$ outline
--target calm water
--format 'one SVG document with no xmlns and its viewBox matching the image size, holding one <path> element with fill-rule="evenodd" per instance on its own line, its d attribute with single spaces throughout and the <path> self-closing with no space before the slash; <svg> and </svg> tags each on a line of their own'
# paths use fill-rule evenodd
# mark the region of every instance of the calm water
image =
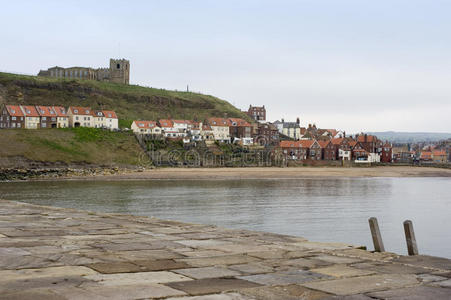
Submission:
<svg viewBox="0 0 451 300">
<path fill-rule="evenodd" d="M 373 215 L 378 218 L 387 251 L 406 254 L 402 222 L 407 219 L 413 220 L 420 253 L 441 256 L 451 258 L 451 178 L 322 178 L 320 179 L 209 181 L 186 181 L 176 180 L 97 182 L 84 181 L 0 183 L 0 198 L 11 200 L 18 200 L 36 204 L 59 206 L 105 212 L 115 212 L 158 217 L 160 218 L 200 223 L 302 236 L 314 241 L 331 241 L 365 245 L 373 250 L 367 219 Z"/>
</svg>

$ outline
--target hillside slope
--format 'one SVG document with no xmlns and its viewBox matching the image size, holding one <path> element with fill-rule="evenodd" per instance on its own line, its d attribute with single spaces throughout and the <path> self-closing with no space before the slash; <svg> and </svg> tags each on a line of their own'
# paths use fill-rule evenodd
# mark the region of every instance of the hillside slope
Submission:
<svg viewBox="0 0 451 300">
<path fill-rule="evenodd" d="M 28 130 L 24 129 L 4 130 L 0 130 L 0 168 L 29 168 L 35 166 L 65 166 L 80 165 L 117 167 L 126 166 L 136 166 L 143 160 L 142 151 L 133 134 L 129 132 L 113 132 L 91 128 L 71 128 L 67 129 L 44 129 Z"/>
<path fill-rule="evenodd" d="M 220 117 L 238 117 L 247 118 L 247 116 L 228 102 L 212 96 L 188 92 L 180 92 L 130 85 L 124 85 L 106 82 L 82 80 L 72 80 L 20 75 L 0 72 L 0 104 L 58 105 L 65 106 L 89 106 L 95 109 L 111 109 L 116 111 L 120 119 L 125 120 L 122 124 L 130 124 L 130 120 L 139 119 L 148 119 L 155 120 L 161 118 L 191 119 L 201 121 L 211 116 Z"/>
</svg>

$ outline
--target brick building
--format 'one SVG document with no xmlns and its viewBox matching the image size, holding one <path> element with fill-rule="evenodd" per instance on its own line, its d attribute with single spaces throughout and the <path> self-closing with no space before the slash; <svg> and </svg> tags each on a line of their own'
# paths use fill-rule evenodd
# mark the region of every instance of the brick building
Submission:
<svg viewBox="0 0 451 300">
<path fill-rule="evenodd" d="M 258 122 L 265 122 L 266 120 L 266 110 L 264 105 L 260 107 L 250 105 L 248 111 L 246 112 L 245 113 L 251 118 Z"/>
</svg>

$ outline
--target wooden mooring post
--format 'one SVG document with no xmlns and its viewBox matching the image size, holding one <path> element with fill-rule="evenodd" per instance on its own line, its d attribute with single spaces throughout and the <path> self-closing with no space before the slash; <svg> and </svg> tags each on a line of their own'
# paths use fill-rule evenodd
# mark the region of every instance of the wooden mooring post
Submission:
<svg viewBox="0 0 451 300">
<path fill-rule="evenodd" d="M 370 228 L 374 246 L 375 252 L 385 252 L 385 251 L 381 235 L 379 228 L 377 219 L 374 217 L 372 217 L 368 220 Z"/>
<path fill-rule="evenodd" d="M 407 220 L 403 222 L 404 229 L 406 240 L 408 252 L 408 255 L 412 256 L 413 255 L 418 255 L 418 249 L 413 227 L 413 224 L 411 220 Z"/>
</svg>

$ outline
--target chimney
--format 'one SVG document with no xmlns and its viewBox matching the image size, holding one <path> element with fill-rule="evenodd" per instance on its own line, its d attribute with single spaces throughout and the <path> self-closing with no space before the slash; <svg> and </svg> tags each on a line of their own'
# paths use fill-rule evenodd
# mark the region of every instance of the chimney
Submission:
<svg viewBox="0 0 451 300">
<path fill-rule="evenodd" d="M 308 124 L 308 125 L 309 130 L 312 126 L 311 124 Z"/>
<path fill-rule="evenodd" d="M 364 137 L 364 141 L 366 144 L 367 140 L 367 134 L 365 134 Z"/>
<path fill-rule="evenodd" d="M 299 126 L 300 122 L 300 120 L 299 116 L 296 120 L 296 122 Z"/>
<path fill-rule="evenodd" d="M 346 132 L 344 130 L 343 135 L 343 137 L 346 138 Z"/>
<path fill-rule="evenodd" d="M 283 118 L 281 119 L 282 123 L 284 123 L 284 119 Z"/>
</svg>

